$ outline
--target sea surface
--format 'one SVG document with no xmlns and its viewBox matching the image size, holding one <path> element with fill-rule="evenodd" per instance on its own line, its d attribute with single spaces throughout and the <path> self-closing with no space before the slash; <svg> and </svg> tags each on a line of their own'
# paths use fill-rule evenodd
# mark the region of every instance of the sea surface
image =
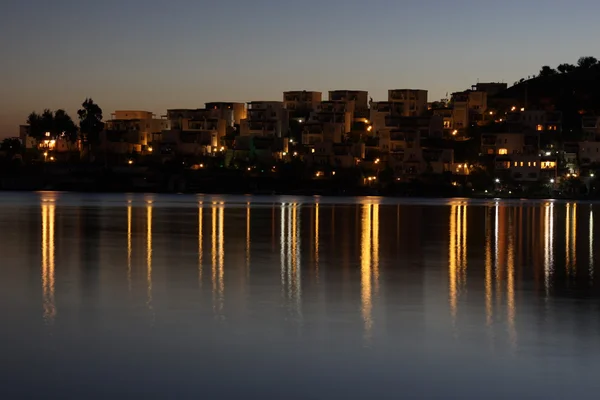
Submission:
<svg viewBox="0 0 600 400">
<path fill-rule="evenodd" d="M 600 203 L 514 200 L 420 199 L 171 195 L 94 195 L 52 192 L 0 194 L 0 398 L 284 399 L 517 398 L 599 398 L 600 388 Z"/>
</svg>

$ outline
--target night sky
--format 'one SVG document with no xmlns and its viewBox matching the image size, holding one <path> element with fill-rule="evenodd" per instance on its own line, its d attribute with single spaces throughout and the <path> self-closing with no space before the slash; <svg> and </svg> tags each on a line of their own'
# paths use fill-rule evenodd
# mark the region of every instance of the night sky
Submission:
<svg viewBox="0 0 600 400">
<path fill-rule="evenodd" d="M 597 17 L 600 12 L 598 0 L 514 0 L 496 1 L 446 0 L 292 1 L 256 0 L 248 2 L 211 0 L 137 1 L 5 0 L 0 7 L 0 88 L 0 136 L 17 135 L 18 127 L 32 110 L 64 108 L 73 116 L 84 98 L 90 96 L 104 109 L 105 117 L 116 109 L 145 109 L 161 115 L 167 108 L 200 107 L 207 101 L 281 100 L 283 90 L 365 89 L 376 100 L 385 98 L 388 88 L 422 88 L 430 91 L 430 101 L 444 97 L 445 93 L 467 88 L 478 81 L 504 81 L 510 84 L 519 78 L 538 72 L 542 64 L 555 66 L 563 62 L 575 63 L 579 55 L 599 56 Z"/>
</svg>

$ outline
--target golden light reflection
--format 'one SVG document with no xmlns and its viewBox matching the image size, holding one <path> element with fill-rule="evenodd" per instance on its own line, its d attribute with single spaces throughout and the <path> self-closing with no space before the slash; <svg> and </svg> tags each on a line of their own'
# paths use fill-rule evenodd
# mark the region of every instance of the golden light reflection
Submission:
<svg viewBox="0 0 600 400">
<path fill-rule="evenodd" d="M 224 274 L 224 204 L 225 203 L 221 202 L 218 209 L 219 213 L 218 214 L 218 278 L 219 278 L 218 282 L 219 312 L 223 312 L 225 291 Z"/>
<path fill-rule="evenodd" d="M 567 275 L 569 275 L 571 264 L 571 258 L 570 260 L 571 253 L 570 248 L 570 244 L 571 234 L 570 236 L 571 221 L 570 219 L 571 215 L 570 202 L 566 206 L 566 234 L 565 247 L 566 245 L 565 252 L 566 262 L 565 264 Z"/>
<path fill-rule="evenodd" d="M 544 277 L 546 294 L 548 297 L 550 289 L 552 276 L 554 271 L 554 204 L 551 202 L 544 204 Z"/>
<path fill-rule="evenodd" d="M 452 204 L 451 209 L 450 216 L 449 261 L 449 302 L 451 314 L 453 321 L 456 317 L 457 311 L 457 274 L 456 251 L 457 247 L 456 236 L 456 224 L 457 206 Z"/>
<path fill-rule="evenodd" d="M 590 204 L 589 223 L 589 272 L 590 278 L 593 282 L 594 274 L 594 253 L 593 244 L 594 226 L 593 209 L 591 205 Z"/>
<path fill-rule="evenodd" d="M 373 216 L 372 220 L 373 238 L 372 243 L 373 251 L 373 271 L 375 288 L 375 292 L 378 293 L 379 291 L 379 204 L 372 204 Z"/>
<path fill-rule="evenodd" d="M 493 310 L 492 303 L 493 305 L 492 266 L 492 245 L 491 224 L 489 221 L 489 211 L 488 209 L 486 219 L 487 225 L 486 229 L 485 252 L 485 296 L 486 318 L 486 324 L 489 328 L 493 322 Z"/>
<path fill-rule="evenodd" d="M 199 202 L 198 211 L 198 279 L 199 287 L 202 287 L 203 267 L 203 202 Z"/>
<path fill-rule="evenodd" d="M 251 203 L 248 201 L 246 209 L 246 274 L 248 277 L 250 273 L 251 255 Z"/>
<path fill-rule="evenodd" d="M 577 265 L 576 249 L 577 243 L 576 244 L 577 218 L 577 203 L 568 203 L 566 206 L 566 241 L 565 239 L 566 246 L 565 250 L 566 258 L 566 264 L 565 264 L 567 275 L 575 274 Z"/>
<path fill-rule="evenodd" d="M 217 207 L 217 203 L 213 201 L 212 206 L 212 215 L 211 248 L 211 279 L 212 287 L 213 303 L 214 309 L 216 312 L 217 288 L 217 213 L 218 215 Z"/>
<path fill-rule="evenodd" d="M 42 272 L 43 309 L 44 309 L 43 317 L 46 323 L 52 323 L 57 313 L 55 302 L 55 241 L 54 237 L 55 225 L 55 207 L 54 200 L 50 200 L 42 199 Z"/>
<path fill-rule="evenodd" d="M 453 204 L 450 211 L 449 248 L 449 260 L 448 264 L 449 278 L 449 302 L 451 314 L 454 322 L 457 314 L 458 298 L 462 289 L 466 285 L 467 265 L 467 205 L 459 204 Z"/>
<path fill-rule="evenodd" d="M 516 310 L 515 301 L 514 280 L 515 258 L 515 240 L 514 221 L 510 219 L 509 224 L 507 266 L 507 320 L 509 339 L 512 346 L 516 346 L 517 335 L 515 325 L 515 316 Z"/>
<path fill-rule="evenodd" d="M 281 272 L 282 294 L 289 300 L 295 303 L 294 308 L 296 313 L 301 314 L 302 285 L 301 278 L 301 254 L 300 221 L 300 207 L 298 203 L 290 204 L 283 203 L 281 206 L 281 230 L 280 235 L 281 255 Z"/>
<path fill-rule="evenodd" d="M 316 203 L 315 208 L 315 235 L 314 239 L 315 253 L 315 272 L 317 284 L 319 281 L 319 246 L 320 242 L 319 235 L 320 224 L 319 213 L 319 203 Z"/>
<path fill-rule="evenodd" d="M 211 237 L 212 241 L 212 284 L 213 306 L 213 311 L 218 314 L 222 314 L 224 307 L 225 286 L 224 277 L 224 202 L 212 202 L 212 233 Z"/>
<path fill-rule="evenodd" d="M 495 260 L 494 264 L 496 283 L 496 300 L 499 305 L 502 301 L 502 293 L 503 269 L 507 263 L 505 250 L 506 248 L 506 222 L 507 218 L 506 213 L 507 209 L 506 206 L 500 206 L 499 202 L 496 202 L 495 207 Z"/>
<path fill-rule="evenodd" d="M 361 252 L 361 300 L 362 306 L 361 310 L 364 323 L 365 337 L 368 340 L 371 336 L 373 324 L 372 313 L 372 272 L 371 267 L 372 245 L 371 241 L 372 235 L 372 204 L 364 204 L 362 208 Z"/>
<path fill-rule="evenodd" d="M 152 220 L 153 202 L 149 200 L 146 207 L 147 209 L 147 260 L 147 305 L 151 311 L 153 310 L 153 306 L 152 302 L 153 300 L 152 263 L 153 252 L 152 233 Z"/>
<path fill-rule="evenodd" d="M 132 209 L 131 200 L 128 200 L 127 213 L 127 271 L 128 287 L 130 293 L 132 289 L 132 228 Z"/>
</svg>

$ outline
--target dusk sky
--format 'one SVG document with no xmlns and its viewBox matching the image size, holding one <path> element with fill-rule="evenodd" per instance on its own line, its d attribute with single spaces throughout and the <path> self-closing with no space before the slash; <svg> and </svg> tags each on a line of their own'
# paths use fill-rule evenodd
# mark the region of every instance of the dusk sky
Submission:
<svg viewBox="0 0 600 400">
<path fill-rule="evenodd" d="M 41 0 L 7 0 L 0 7 L 0 74 L 2 78 L 0 102 L 0 136 L 13 136 L 32 110 L 65 108 L 74 118 L 78 107 L 86 97 L 91 97 L 103 108 L 106 119 L 116 109 L 143 109 L 162 115 L 167 108 L 200 108 L 207 101 L 281 100 L 283 90 L 367 89 L 375 100 L 385 100 L 387 88 L 416 88 L 429 90 L 429 101 L 441 98 L 448 92 L 465 89 L 479 80 L 513 82 L 522 77 L 538 72 L 543 64 L 554 66 L 563 62 L 575 63 L 580 55 L 599 56 L 597 17 L 600 12 L 599 0 L 515 0 L 495 1 L 449 0 L 292 1 L 256 0 L 252 1 L 154 0 L 99 1 Z"/>
</svg>

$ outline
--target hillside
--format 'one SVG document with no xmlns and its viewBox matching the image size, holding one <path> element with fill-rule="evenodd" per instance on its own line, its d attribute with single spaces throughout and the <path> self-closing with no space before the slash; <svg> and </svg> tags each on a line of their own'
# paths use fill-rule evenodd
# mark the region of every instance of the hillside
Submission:
<svg viewBox="0 0 600 400">
<path fill-rule="evenodd" d="M 587 68 L 576 68 L 571 72 L 533 78 L 513 86 L 489 99 L 489 104 L 500 108 L 513 102 L 531 109 L 555 109 L 563 112 L 565 130 L 577 130 L 580 126 L 580 115 L 583 113 L 600 115 L 600 64 Z"/>
</svg>

